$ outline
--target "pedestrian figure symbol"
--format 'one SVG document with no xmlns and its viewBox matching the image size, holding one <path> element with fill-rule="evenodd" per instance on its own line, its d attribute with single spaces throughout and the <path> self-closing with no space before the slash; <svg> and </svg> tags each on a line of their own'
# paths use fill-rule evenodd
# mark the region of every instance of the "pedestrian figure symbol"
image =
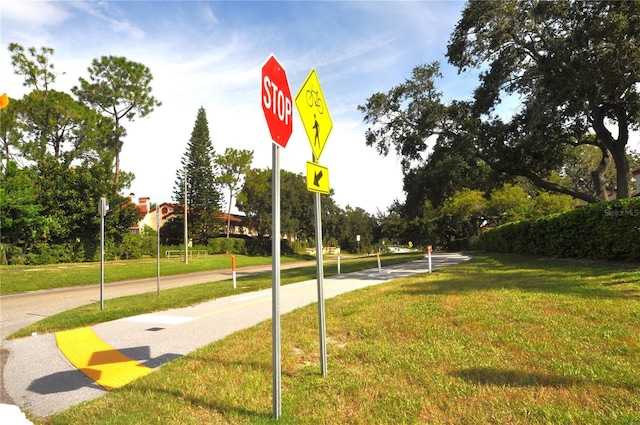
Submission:
<svg viewBox="0 0 640 425">
<path fill-rule="evenodd" d="M 316 118 L 316 116 L 314 113 L 314 123 L 313 128 L 315 131 L 314 145 L 318 146 L 320 145 L 319 134 L 319 124 Z"/>
</svg>

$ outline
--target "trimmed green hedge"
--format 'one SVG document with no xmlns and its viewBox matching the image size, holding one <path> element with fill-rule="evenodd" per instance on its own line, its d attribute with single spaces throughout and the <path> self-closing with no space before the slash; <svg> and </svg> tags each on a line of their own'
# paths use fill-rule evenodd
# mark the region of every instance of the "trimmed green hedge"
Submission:
<svg viewBox="0 0 640 425">
<path fill-rule="evenodd" d="M 255 256 L 271 256 L 272 244 L 271 239 L 265 238 L 248 238 L 213 238 L 208 241 L 208 250 L 210 254 L 228 253 Z M 292 255 L 294 252 L 288 240 L 284 239 L 281 242 L 281 255 Z"/>
<path fill-rule="evenodd" d="M 235 254 L 247 255 L 247 250 L 246 243 L 245 239 L 233 238 L 213 238 L 208 241 L 208 250 L 210 254 L 230 253 Z"/>
<path fill-rule="evenodd" d="M 548 216 L 533 220 L 509 223 L 482 233 L 474 244 L 474 248 L 486 251 L 510 253 L 530 254 L 564 258 L 584 258 L 623 261 L 640 261 L 640 197 L 588 205 L 566 213 Z"/>
</svg>

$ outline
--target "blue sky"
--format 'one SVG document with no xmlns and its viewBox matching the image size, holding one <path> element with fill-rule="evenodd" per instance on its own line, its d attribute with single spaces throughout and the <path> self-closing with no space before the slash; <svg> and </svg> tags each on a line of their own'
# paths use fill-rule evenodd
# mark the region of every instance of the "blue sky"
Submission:
<svg viewBox="0 0 640 425">
<path fill-rule="evenodd" d="M 286 70 L 293 97 L 312 68 L 316 69 L 333 122 L 333 129 L 319 162 L 329 169 L 331 186 L 339 206 L 360 207 L 373 214 L 385 210 L 395 199 L 404 200 L 400 162 L 395 156 L 381 157 L 374 149 L 365 145 L 364 134 L 367 127 L 356 108 L 375 92 L 388 90 L 408 77 L 416 65 L 437 60 L 441 62 L 445 78 L 439 85 L 446 98 L 468 97 L 477 80 L 473 76 L 459 75 L 445 63 L 446 44 L 465 4 L 460 1 L 387 2 L 381 1 L 252 2 L 192 1 L 2 1 L 1 18 L 0 90 L 15 98 L 25 93 L 20 77 L 14 75 L 6 47 L 12 41 L 26 47 L 48 46 L 56 50 L 52 60 L 59 75 L 54 89 L 65 91 L 78 84 L 78 77 L 87 78 L 87 69 L 93 59 L 108 55 L 124 56 L 149 67 L 153 75 L 153 93 L 164 104 L 147 117 L 124 123 L 127 133 L 121 158 L 122 169 L 136 173 L 136 178 L 128 192 L 150 197 L 152 202 L 171 201 L 175 178 L 200 106 L 205 108 L 214 149 L 221 154 L 226 147 L 254 150 L 253 167 L 270 168 L 272 144 L 260 102 L 261 67 L 272 52 Z M 295 111 L 292 136 L 286 148 L 281 150 L 280 167 L 304 175 L 306 162 L 311 159 L 311 147 Z"/>
</svg>

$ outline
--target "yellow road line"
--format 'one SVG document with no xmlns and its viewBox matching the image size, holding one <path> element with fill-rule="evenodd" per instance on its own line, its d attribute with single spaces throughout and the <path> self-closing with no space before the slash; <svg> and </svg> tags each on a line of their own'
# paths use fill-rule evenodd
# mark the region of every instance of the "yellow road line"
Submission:
<svg viewBox="0 0 640 425">
<path fill-rule="evenodd" d="M 58 347 L 71 363 L 82 372 L 108 391 L 121 387 L 135 380 L 152 372 L 153 370 L 119 352 L 99 338 L 90 327 L 86 327 L 72 330 L 59 332 L 55 334 Z"/>
</svg>

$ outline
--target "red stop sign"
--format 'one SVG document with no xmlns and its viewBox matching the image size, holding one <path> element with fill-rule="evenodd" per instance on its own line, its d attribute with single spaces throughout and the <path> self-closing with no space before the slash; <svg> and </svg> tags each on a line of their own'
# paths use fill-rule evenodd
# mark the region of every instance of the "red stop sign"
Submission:
<svg viewBox="0 0 640 425">
<path fill-rule="evenodd" d="M 262 81 L 261 102 L 262 106 L 272 139 L 275 143 L 284 148 L 286 145 L 292 133 L 292 99 L 285 71 L 272 53 L 262 67 Z"/>
</svg>

